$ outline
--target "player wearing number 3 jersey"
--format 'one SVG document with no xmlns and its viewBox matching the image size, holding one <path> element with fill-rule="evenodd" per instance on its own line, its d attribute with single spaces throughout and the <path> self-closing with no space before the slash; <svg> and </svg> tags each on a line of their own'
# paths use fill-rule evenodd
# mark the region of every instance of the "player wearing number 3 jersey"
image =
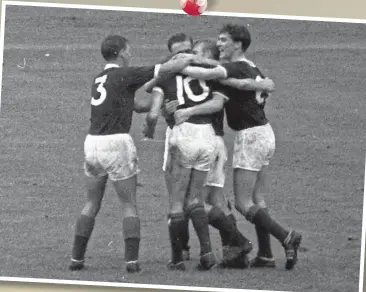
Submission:
<svg viewBox="0 0 366 292">
<path fill-rule="evenodd" d="M 285 269 L 292 269 L 297 261 L 297 251 L 301 241 L 301 235 L 294 231 L 287 231 L 270 216 L 266 207 L 264 196 L 268 191 L 269 178 L 268 173 L 268 165 L 275 151 L 275 136 L 271 126 L 265 115 L 264 108 L 267 94 L 262 92 L 236 90 L 228 87 L 226 93 L 230 100 L 225 105 L 228 125 L 236 132 L 234 144 L 233 164 L 234 172 L 234 191 L 237 210 L 255 225 L 259 246 L 258 254 L 251 264 L 256 267 L 274 267 L 275 265 L 270 245 L 270 234 L 280 241 L 284 248 L 287 260 Z M 250 34 L 245 26 L 231 25 L 226 25 L 221 30 L 217 44 L 220 51 L 220 58 L 232 61 L 210 69 L 198 69 L 192 77 L 204 79 L 249 78 L 258 80 L 264 77 L 254 63 L 246 59 L 245 54 L 251 42 Z"/>
<path fill-rule="evenodd" d="M 151 79 L 159 75 L 170 74 L 181 70 L 190 63 L 189 58 L 178 56 L 173 60 L 161 65 L 142 67 L 129 67 L 130 51 L 130 46 L 126 38 L 116 35 L 111 35 L 104 40 L 101 47 L 101 52 L 107 63 L 103 70 L 93 81 L 91 93 L 91 109 L 90 128 L 84 144 L 84 166 L 87 179 L 87 201 L 76 223 L 74 243 L 72 253 L 71 270 L 81 270 L 84 266 L 84 258 L 88 242 L 93 230 L 95 219 L 100 209 L 108 177 L 112 182 L 123 207 L 123 231 L 125 242 L 125 256 L 127 272 L 136 272 L 140 270 L 138 259 L 140 239 L 140 223 L 136 203 L 136 187 L 138 168 L 138 159 L 135 145 L 129 133 L 133 114 L 135 93 L 140 87 Z"/>
</svg>

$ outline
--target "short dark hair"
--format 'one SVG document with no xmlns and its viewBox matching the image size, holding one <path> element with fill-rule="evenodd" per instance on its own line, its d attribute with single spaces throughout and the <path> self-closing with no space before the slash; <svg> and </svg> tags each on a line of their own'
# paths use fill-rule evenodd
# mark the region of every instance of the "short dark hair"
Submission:
<svg viewBox="0 0 366 292">
<path fill-rule="evenodd" d="M 171 52 L 171 49 L 174 44 L 177 43 L 188 41 L 192 43 L 190 44 L 193 44 L 193 40 L 192 37 L 188 36 L 184 33 L 179 33 L 172 36 L 168 39 L 167 45 L 170 52 Z"/>
<path fill-rule="evenodd" d="M 213 59 L 218 60 L 219 60 L 220 56 L 220 52 L 215 42 L 211 40 L 199 40 L 194 43 L 194 46 L 201 45 L 203 45 L 203 50 L 207 50 L 210 51 L 211 54 Z"/>
<path fill-rule="evenodd" d="M 103 41 L 101 47 L 101 53 L 103 57 L 106 61 L 111 61 L 117 59 L 118 55 L 121 51 L 126 49 L 128 42 L 128 40 L 124 37 L 117 35 L 108 35 Z"/>
<path fill-rule="evenodd" d="M 241 42 L 241 48 L 243 52 L 246 52 L 249 47 L 251 43 L 251 36 L 249 31 L 246 26 L 242 25 L 231 24 L 227 24 L 223 26 L 223 27 L 220 31 L 220 33 L 225 33 L 229 34 L 233 41 L 236 42 Z"/>
</svg>

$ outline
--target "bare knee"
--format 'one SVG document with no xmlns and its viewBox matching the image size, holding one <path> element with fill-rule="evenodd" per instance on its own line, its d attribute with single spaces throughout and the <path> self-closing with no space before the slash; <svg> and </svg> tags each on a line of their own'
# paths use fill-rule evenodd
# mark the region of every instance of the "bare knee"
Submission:
<svg viewBox="0 0 366 292">
<path fill-rule="evenodd" d="M 170 213 L 172 214 L 183 213 L 184 211 L 184 204 L 183 204 L 180 202 L 173 202 L 170 207 Z"/>
<path fill-rule="evenodd" d="M 101 201 L 93 201 L 89 200 L 84 207 L 81 213 L 86 216 L 93 218 L 95 218 L 99 212 L 101 207 Z"/>
<path fill-rule="evenodd" d="M 81 213 L 86 216 L 94 218 L 96 217 L 101 207 L 101 205 L 104 195 L 107 179 L 107 177 L 93 178 L 86 177 L 87 195 L 87 202 L 84 207 Z"/>
<path fill-rule="evenodd" d="M 247 217 L 249 213 L 250 209 L 254 204 L 252 200 L 251 199 L 243 198 L 239 196 L 237 196 L 235 200 L 235 209 L 244 216 Z"/>
<path fill-rule="evenodd" d="M 206 193 L 205 199 L 205 203 L 210 205 L 214 206 L 219 204 L 218 196 L 222 194 L 221 192 L 221 188 L 210 186 L 205 186 L 205 195 Z"/>
<path fill-rule="evenodd" d="M 135 175 L 131 177 L 123 180 L 112 181 L 119 200 L 121 203 L 123 211 L 123 216 L 124 218 L 131 217 L 136 217 L 138 216 L 137 207 L 136 196 L 137 176 Z"/>
<path fill-rule="evenodd" d="M 212 211 L 213 206 L 209 204 L 205 203 L 204 206 L 205 211 L 207 214 L 210 213 L 211 209 Z"/>
<path fill-rule="evenodd" d="M 253 198 L 253 201 L 256 206 L 262 209 L 266 208 L 267 207 L 265 201 L 262 199 Z"/>
<path fill-rule="evenodd" d="M 188 199 L 187 204 L 187 208 L 191 207 L 191 206 L 199 204 L 199 205 L 203 205 L 204 204 L 203 200 L 199 199 L 201 198 L 196 197 L 194 198 L 192 198 Z"/>
<path fill-rule="evenodd" d="M 133 206 L 129 207 L 125 207 L 124 210 L 123 215 L 124 213 L 123 217 L 125 218 L 132 217 L 138 217 L 138 213 L 136 208 Z"/>
<path fill-rule="evenodd" d="M 250 208 L 249 205 L 237 203 L 236 201 L 235 205 L 235 209 L 244 216 L 247 216 L 248 213 Z"/>
</svg>

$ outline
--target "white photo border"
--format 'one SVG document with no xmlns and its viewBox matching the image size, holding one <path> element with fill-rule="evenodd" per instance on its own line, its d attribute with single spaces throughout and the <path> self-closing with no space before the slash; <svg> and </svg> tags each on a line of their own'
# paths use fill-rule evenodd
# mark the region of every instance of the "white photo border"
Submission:
<svg viewBox="0 0 366 292">
<path fill-rule="evenodd" d="M 217 292 L 281 292 L 281 291 L 265 290 L 231 289 L 233 288 L 217 288 L 186 286 L 165 285 L 137 284 L 108 282 L 94 281 L 62 280 L 35 278 L 7 277 L 0 277 L 0 282 L 32 283 L 47 284 L 75 285 L 82 286 L 107 287 L 133 288 L 148 289 L 171 290 Z M 11 1 L 2 1 L 1 10 L 0 51 L 0 64 L 2 65 L 0 69 L 0 88 L 2 88 L 3 74 L 5 26 L 6 12 L 6 6 L 24 6 L 39 7 L 60 8 L 116 11 L 157 13 L 178 14 L 186 14 L 181 10 L 150 8 L 114 6 L 59 3 Z M 213 11 L 207 11 L 202 15 L 211 16 L 217 16 L 236 17 L 287 20 L 310 21 L 341 23 L 355 23 L 366 24 L 366 19 L 338 18 L 301 16 L 266 14 L 259 14 L 224 12 Z M 359 292 L 363 292 L 364 283 L 366 235 L 366 155 L 365 157 L 364 190 L 363 204 L 362 227 L 359 282 Z M 1 97 L 2 93 L 0 90 L 0 112 L 1 110 Z M 291 292 L 289 291 L 282 291 L 283 292 Z"/>
</svg>

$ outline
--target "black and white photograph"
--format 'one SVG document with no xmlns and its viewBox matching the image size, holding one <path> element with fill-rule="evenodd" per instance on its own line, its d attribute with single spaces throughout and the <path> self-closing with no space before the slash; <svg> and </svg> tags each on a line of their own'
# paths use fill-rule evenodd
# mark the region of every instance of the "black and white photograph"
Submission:
<svg viewBox="0 0 366 292">
<path fill-rule="evenodd" d="M 0 175 L 0 281 L 33 282 L 196 291 L 290 291 L 354 292 L 363 291 L 365 247 L 365 133 L 366 21 L 354 20 L 207 12 L 200 15 L 190 15 L 181 10 L 177 0 L 177 10 L 167 10 L 6 1 L 2 3 L 1 36 L 2 66 L 1 70 L 0 157 L 2 168 Z"/>
</svg>

